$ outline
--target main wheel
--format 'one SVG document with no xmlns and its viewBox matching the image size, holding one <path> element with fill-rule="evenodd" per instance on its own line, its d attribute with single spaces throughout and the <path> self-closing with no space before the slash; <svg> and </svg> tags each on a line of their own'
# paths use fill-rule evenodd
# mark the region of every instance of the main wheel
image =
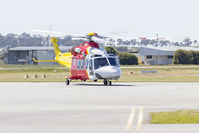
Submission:
<svg viewBox="0 0 199 133">
<path fill-rule="evenodd" d="M 107 86 L 108 85 L 108 81 L 106 80 L 104 80 L 104 85 Z"/>
<path fill-rule="evenodd" d="M 112 81 L 109 81 L 109 85 L 111 86 L 112 85 Z"/>
<path fill-rule="evenodd" d="M 69 85 L 70 84 L 70 80 L 68 79 L 66 79 L 66 85 Z"/>
</svg>

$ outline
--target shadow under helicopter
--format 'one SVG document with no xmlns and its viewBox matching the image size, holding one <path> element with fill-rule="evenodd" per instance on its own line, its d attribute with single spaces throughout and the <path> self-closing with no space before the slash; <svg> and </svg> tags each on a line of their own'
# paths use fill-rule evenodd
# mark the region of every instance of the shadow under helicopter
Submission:
<svg viewBox="0 0 199 133">
<path fill-rule="evenodd" d="M 71 85 L 78 86 L 106 86 L 103 84 L 96 84 L 82 83 L 74 83 Z M 107 87 L 111 86 L 109 87 L 114 86 L 112 87 L 117 86 L 135 86 L 135 85 L 121 84 L 114 84 L 110 85 L 107 85 Z"/>
</svg>

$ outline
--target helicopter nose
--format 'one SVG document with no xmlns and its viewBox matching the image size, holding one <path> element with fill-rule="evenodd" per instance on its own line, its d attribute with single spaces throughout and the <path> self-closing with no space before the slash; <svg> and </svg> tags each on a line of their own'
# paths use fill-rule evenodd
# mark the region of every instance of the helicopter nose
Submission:
<svg viewBox="0 0 199 133">
<path fill-rule="evenodd" d="M 121 71 L 119 67 L 111 66 L 104 66 L 106 67 L 99 68 L 99 69 L 95 71 L 95 74 L 98 79 L 119 79 L 121 74 Z"/>
</svg>

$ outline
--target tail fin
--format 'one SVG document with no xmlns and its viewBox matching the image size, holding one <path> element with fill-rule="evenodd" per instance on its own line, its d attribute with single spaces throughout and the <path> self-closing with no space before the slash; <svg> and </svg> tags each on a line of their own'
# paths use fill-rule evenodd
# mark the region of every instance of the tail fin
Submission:
<svg viewBox="0 0 199 133">
<path fill-rule="evenodd" d="M 53 45 L 56 57 L 60 55 L 61 53 L 61 52 L 57 44 L 58 40 L 59 39 L 53 37 L 52 36 L 51 41 Z"/>
<path fill-rule="evenodd" d="M 58 41 L 59 40 L 55 38 L 51 38 L 51 41 L 53 45 L 55 53 L 55 60 L 37 60 L 33 58 L 33 61 L 38 62 L 57 62 L 62 65 L 70 69 L 71 67 L 72 58 L 72 54 L 69 52 L 65 53 L 61 53 L 61 52 L 57 44 Z"/>
<path fill-rule="evenodd" d="M 67 67 L 67 68 L 71 68 L 72 56 L 70 52 L 64 53 L 62 54 L 59 48 L 57 43 L 58 41 L 58 39 L 57 39 L 53 37 L 52 36 L 51 41 L 52 42 L 54 49 L 56 58 L 55 56 L 55 59 L 58 63 Z"/>
</svg>

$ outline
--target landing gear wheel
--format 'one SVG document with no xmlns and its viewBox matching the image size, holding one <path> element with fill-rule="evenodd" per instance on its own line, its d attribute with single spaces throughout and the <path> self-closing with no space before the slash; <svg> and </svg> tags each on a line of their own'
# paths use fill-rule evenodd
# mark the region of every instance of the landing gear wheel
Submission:
<svg viewBox="0 0 199 133">
<path fill-rule="evenodd" d="M 108 85 L 108 81 L 106 80 L 104 80 L 104 85 L 107 86 Z"/>
<path fill-rule="evenodd" d="M 70 84 L 70 80 L 68 79 L 66 79 L 66 85 L 69 85 Z"/>
<path fill-rule="evenodd" d="M 112 81 L 109 81 L 109 85 L 111 86 L 112 85 Z"/>
</svg>

